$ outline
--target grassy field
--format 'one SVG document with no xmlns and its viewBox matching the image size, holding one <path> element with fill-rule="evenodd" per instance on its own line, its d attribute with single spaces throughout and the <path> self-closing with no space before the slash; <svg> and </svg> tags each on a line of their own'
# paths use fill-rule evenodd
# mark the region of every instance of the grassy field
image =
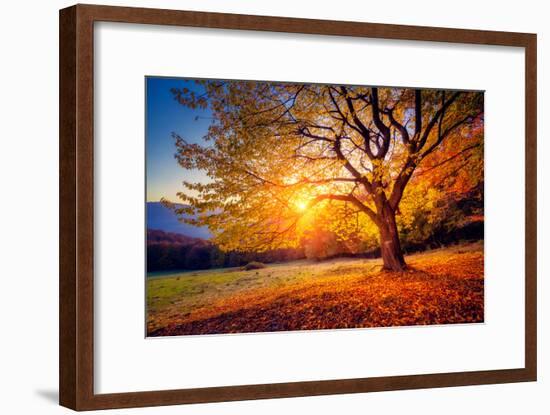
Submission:
<svg viewBox="0 0 550 415">
<path fill-rule="evenodd" d="M 337 259 L 323 262 L 301 261 L 268 265 L 262 269 L 246 271 L 237 268 L 166 274 L 151 276 L 147 279 L 147 327 L 149 336 L 257 332 L 289 330 L 303 330 L 483 322 L 484 313 L 483 244 L 475 243 L 430 251 L 406 257 L 408 271 L 397 273 L 382 270 L 380 259 Z"/>
</svg>

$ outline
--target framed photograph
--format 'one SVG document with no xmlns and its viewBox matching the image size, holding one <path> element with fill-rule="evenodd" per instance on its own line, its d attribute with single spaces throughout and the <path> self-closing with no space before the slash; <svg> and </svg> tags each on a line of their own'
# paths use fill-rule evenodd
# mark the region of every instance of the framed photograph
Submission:
<svg viewBox="0 0 550 415">
<path fill-rule="evenodd" d="M 77 5 L 60 11 L 60 404 L 76 410 L 87 410 L 530 381 L 536 380 L 536 35 L 530 34 L 119 7 Z"/>
</svg>

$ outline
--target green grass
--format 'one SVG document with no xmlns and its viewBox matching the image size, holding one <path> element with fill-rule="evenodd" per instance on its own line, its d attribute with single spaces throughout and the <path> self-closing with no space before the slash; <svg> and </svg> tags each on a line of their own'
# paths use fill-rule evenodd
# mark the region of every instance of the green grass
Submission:
<svg viewBox="0 0 550 415">
<path fill-rule="evenodd" d="M 241 292 L 256 288 L 272 288 L 297 284 L 307 279 L 320 279 L 332 275 L 336 272 L 341 273 L 344 266 L 351 269 L 360 268 L 367 264 L 374 266 L 380 265 L 380 260 L 356 259 L 337 259 L 329 261 L 319 262 L 303 260 L 279 264 L 268 264 L 266 268 L 247 271 L 236 268 L 217 269 L 200 271 L 184 272 L 178 272 L 162 275 L 154 274 L 147 279 L 147 293 L 148 311 L 154 313 L 176 305 L 180 313 L 186 313 L 220 299 L 233 296 Z"/>
</svg>

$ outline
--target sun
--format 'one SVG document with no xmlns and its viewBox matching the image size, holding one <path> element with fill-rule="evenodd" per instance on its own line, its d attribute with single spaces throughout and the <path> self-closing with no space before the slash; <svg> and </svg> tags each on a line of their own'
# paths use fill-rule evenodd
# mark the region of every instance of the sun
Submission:
<svg viewBox="0 0 550 415">
<path fill-rule="evenodd" d="M 304 200 L 300 200 L 295 203 L 297 204 L 295 204 L 298 211 L 305 211 L 308 207 L 308 202 Z"/>
</svg>

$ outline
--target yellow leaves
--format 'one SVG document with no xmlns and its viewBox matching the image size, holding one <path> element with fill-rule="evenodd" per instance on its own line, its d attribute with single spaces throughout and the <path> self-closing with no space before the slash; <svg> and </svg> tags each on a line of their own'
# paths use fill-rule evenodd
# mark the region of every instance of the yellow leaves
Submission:
<svg viewBox="0 0 550 415">
<path fill-rule="evenodd" d="M 483 122 L 481 118 L 463 128 L 458 128 L 442 142 L 438 142 L 442 132 L 482 107 L 483 95 L 477 92 L 461 92 L 461 98 L 442 113 L 442 90 L 422 90 L 422 126 L 416 122 L 416 90 L 407 88 L 288 84 L 268 82 L 199 80 L 206 95 L 186 89 L 172 91 L 184 106 L 202 107 L 207 97 L 212 117 L 204 145 L 191 144 L 176 136 L 176 159 L 185 170 L 200 170 L 212 184 L 188 183 L 180 198 L 198 215 L 220 210 L 221 220 L 204 219 L 203 224 L 215 230 L 215 240 L 221 247 L 263 249 L 297 246 L 301 238 L 315 230 L 335 234 L 338 242 L 361 240 L 367 245 L 371 243 L 372 225 L 364 214 L 356 215 L 342 200 L 351 194 L 363 205 L 373 209 L 375 199 L 389 198 L 394 188 L 399 196 L 402 187 L 394 187 L 398 177 L 412 178 L 405 185 L 405 194 L 400 207 L 400 230 L 420 228 L 418 216 L 429 225 L 436 223 L 446 211 L 437 203 L 468 191 L 483 180 Z M 328 193 L 341 199 L 314 203 L 315 196 Z M 455 155 L 468 145 L 481 144 L 465 155 Z M 399 176 L 403 166 L 410 166 Z"/>
</svg>

